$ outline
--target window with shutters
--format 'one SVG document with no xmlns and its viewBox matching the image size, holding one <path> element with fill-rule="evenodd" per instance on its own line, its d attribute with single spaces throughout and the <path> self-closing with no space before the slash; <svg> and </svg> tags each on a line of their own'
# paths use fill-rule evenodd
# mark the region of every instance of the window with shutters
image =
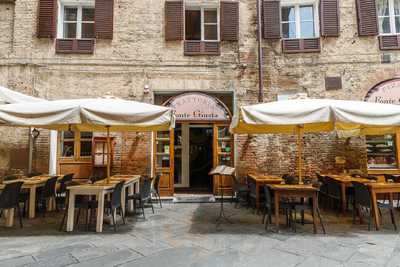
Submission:
<svg viewBox="0 0 400 267">
<path fill-rule="evenodd" d="M 219 15 L 218 8 L 192 7 L 190 6 L 185 8 L 185 40 L 194 41 L 192 40 L 205 41 L 219 41 Z"/>
<path fill-rule="evenodd" d="M 89 2 L 74 2 L 74 5 L 70 2 L 65 1 L 61 1 L 59 8 L 58 31 L 57 38 L 68 39 L 90 39 L 95 38 L 94 25 L 94 3 Z"/>
<path fill-rule="evenodd" d="M 391 35 L 400 33 L 400 0 L 376 0 L 377 7 L 379 30 L 380 35 Z"/>
<path fill-rule="evenodd" d="M 293 4 L 287 3 L 282 3 L 281 12 L 281 19 L 282 35 L 284 39 L 298 39 L 315 38 L 319 36 L 318 11 L 316 3 Z"/>
</svg>

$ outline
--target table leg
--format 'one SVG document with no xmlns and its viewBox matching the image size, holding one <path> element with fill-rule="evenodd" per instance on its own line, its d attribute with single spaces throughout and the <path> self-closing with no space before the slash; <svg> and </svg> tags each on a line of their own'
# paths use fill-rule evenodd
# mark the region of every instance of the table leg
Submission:
<svg viewBox="0 0 400 267">
<path fill-rule="evenodd" d="M 37 187 L 34 186 L 30 187 L 29 200 L 29 209 L 28 216 L 30 219 L 35 218 L 36 200 L 36 188 Z"/>
<path fill-rule="evenodd" d="M 275 204 L 274 202 L 275 208 L 275 222 L 277 230 L 278 232 L 279 230 L 279 204 L 280 198 L 279 191 L 275 191 L 274 194 L 275 192 L 274 198 Z"/>
<path fill-rule="evenodd" d="M 315 193 L 314 192 L 312 197 L 313 205 L 313 212 L 312 210 L 313 214 L 312 213 L 313 217 L 313 224 L 314 234 L 317 234 L 316 215 L 317 217 L 317 207 L 318 203 L 317 194 Z"/>
<path fill-rule="evenodd" d="M 345 214 L 345 212 L 347 208 L 347 204 L 346 191 L 346 187 L 344 183 L 341 183 L 341 209 L 343 214 Z"/>
<path fill-rule="evenodd" d="M 69 232 L 73 231 L 74 223 L 75 204 L 75 195 L 74 193 L 70 191 L 69 195 L 68 212 L 67 222 L 66 231 Z"/>
<path fill-rule="evenodd" d="M 376 230 L 379 230 L 380 228 L 380 217 L 378 209 L 377 204 L 376 194 L 374 190 L 372 188 L 371 193 L 371 197 L 373 212 L 373 214 L 375 221 Z"/>
<path fill-rule="evenodd" d="M 135 189 L 136 183 L 131 183 L 133 184 L 129 186 L 128 189 L 128 193 L 129 195 L 133 195 L 135 193 Z M 129 212 L 133 212 L 134 209 L 133 204 L 133 200 L 129 200 L 128 203 L 128 210 Z"/>
<path fill-rule="evenodd" d="M 13 227 L 14 221 L 14 210 L 15 210 L 13 207 L 12 209 L 8 209 L 4 211 L 5 218 L 6 222 L 5 220 L 5 226 L 8 227 Z"/>
<path fill-rule="evenodd" d="M 96 228 L 96 232 L 102 232 L 103 225 L 104 211 L 104 204 L 105 196 L 104 192 L 100 192 L 97 197 L 98 204 L 97 213 Z"/>
</svg>

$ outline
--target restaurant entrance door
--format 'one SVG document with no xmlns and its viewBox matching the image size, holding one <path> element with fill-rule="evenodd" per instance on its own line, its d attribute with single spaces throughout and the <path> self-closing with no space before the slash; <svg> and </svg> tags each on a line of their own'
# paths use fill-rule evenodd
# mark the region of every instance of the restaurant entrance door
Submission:
<svg viewBox="0 0 400 267">
<path fill-rule="evenodd" d="M 162 174 L 160 188 L 162 195 L 172 195 L 175 193 L 187 193 L 191 194 L 195 193 L 206 194 L 211 193 L 220 194 L 222 188 L 219 183 L 222 181 L 224 190 L 228 195 L 231 191 L 231 179 L 222 180 L 215 176 L 213 177 L 208 175 L 211 169 L 216 166 L 221 164 L 234 166 L 234 154 L 233 137 L 229 132 L 229 125 L 231 118 L 231 113 L 225 104 L 217 98 L 200 92 L 191 92 L 173 96 L 163 101 L 163 105 L 173 108 L 176 118 L 175 129 L 171 129 L 169 134 L 159 132 L 155 134 L 153 155 L 155 159 L 153 169 L 155 174 Z"/>
</svg>

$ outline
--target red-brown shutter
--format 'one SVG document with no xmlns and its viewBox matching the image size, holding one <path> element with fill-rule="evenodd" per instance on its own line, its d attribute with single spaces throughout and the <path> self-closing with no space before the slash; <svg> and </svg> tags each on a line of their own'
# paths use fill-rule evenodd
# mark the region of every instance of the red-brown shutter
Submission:
<svg viewBox="0 0 400 267">
<path fill-rule="evenodd" d="M 56 24 L 57 4 L 57 0 L 40 0 L 39 2 L 38 13 L 37 37 L 40 38 L 55 38 L 56 34 Z"/>
<path fill-rule="evenodd" d="M 56 39 L 56 53 L 66 53 L 71 54 L 69 53 L 80 54 L 93 54 L 94 50 L 94 39 Z"/>
<path fill-rule="evenodd" d="M 288 39 L 282 40 L 282 51 L 285 53 L 305 53 L 316 52 L 320 52 L 320 39 L 318 38 L 310 38 L 306 39 Z"/>
<path fill-rule="evenodd" d="M 280 18 L 281 10 L 280 1 L 278 0 L 263 0 L 262 5 L 262 10 L 263 32 L 263 38 L 268 39 L 277 39 L 281 38 L 281 25 Z"/>
<path fill-rule="evenodd" d="M 218 42 L 206 42 L 195 40 L 186 40 L 184 43 L 184 55 L 189 56 L 209 55 L 212 56 L 220 55 L 220 43 Z"/>
<path fill-rule="evenodd" d="M 381 50 L 396 50 L 400 49 L 400 36 L 398 35 L 386 35 L 382 36 L 379 36 L 379 45 Z"/>
<path fill-rule="evenodd" d="M 337 37 L 339 36 L 340 18 L 339 9 L 339 5 L 338 0 L 320 0 L 320 18 L 321 32 L 321 36 L 328 37 Z"/>
<path fill-rule="evenodd" d="M 239 33 L 239 3 L 235 2 L 221 1 L 220 6 L 220 19 L 221 29 L 220 27 L 221 35 L 221 40 L 224 41 L 238 41 Z"/>
<path fill-rule="evenodd" d="M 184 22 L 184 14 L 183 1 L 166 1 L 165 4 L 165 40 L 168 41 L 183 40 Z"/>
<path fill-rule="evenodd" d="M 357 15 L 358 23 L 358 35 L 361 36 L 374 36 L 378 34 L 377 14 L 375 0 L 356 0 Z"/>
<path fill-rule="evenodd" d="M 114 0 L 95 0 L 95 34 L 96 38 L 101 39 L 113 39 L 113 14 L 114 12 L 113 8 L 114 4 Z"/>
</svg>

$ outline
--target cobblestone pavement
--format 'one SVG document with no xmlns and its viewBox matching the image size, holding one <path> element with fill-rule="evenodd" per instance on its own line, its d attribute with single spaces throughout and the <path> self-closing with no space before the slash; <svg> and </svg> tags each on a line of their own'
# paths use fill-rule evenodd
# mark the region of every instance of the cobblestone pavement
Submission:
<svg viewBox="0 0 400 267">
<path fill-rule="evenodd" d="M 129 217 L 127 225 L 119 227 L 118 233 L 114 233 L 110 226 L 105 226 L 105 231 L 101 234 L 85 231 L 84 227 L 70 234 L 58 231 L 58 225 L 61 220 L 60 214 L 51 213 L 45 218 L 38 218 L 34 220 L 24 220 L 24 229 L 0 227 L 0 266 L 127 266 L 160 266 L 164 267 L 185 266 L 210 266 L 214 267 L 225 266 L 308 266 L 400 266 L 400 242 L 398 233 L 392 230 L 388 214 L 384 214 L 384 229 L 378 232 L 374 231 L 368 232 L 366 225 L 351 225 L 351 215 L 346 217 L 323 213 L 328 235 L 312 235 L 312 225 L 297 226 L 297 234 L 284 227 L 279 234 L 273 229 L 267 233 L 261 223 L 261 216 L 253 213 L 251 209 L 241 208 L 236 209 L 232 204 L 226 203 L 226 212 L 233 224 L 223 224 L 217 227 L 215 222 L 219 209 L 218 203 L 202 204 L 179 204 L 165 203 L 162 208 L 156 208 L 154 216 L 148 208 L 146 221 L 139 217 Z"/>
</svg>

